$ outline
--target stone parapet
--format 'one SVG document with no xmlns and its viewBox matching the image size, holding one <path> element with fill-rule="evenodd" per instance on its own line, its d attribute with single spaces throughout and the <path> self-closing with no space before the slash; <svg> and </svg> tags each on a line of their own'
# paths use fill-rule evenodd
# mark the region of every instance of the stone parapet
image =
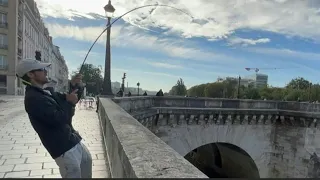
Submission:
<svg viewBox="0 0 320 180">
<path fill-rule="evenodd" d="M 99 105 L 99 117 L 103 131 L 104 140 L 107 152 L 111 174 L 112 178 L 206 178 L 208 177 L 191 164 L 182 156 L 140 123 L 124 110 L 110 99 L 104 98 L 100 98 Z"/>
<path fill-rule="evenodd" d="M 139 110 L 147 109 L 153 107 L 173 107 L 206 108 L 219 108 L 242 109 L 273 109 L 294 111 L 311 112 L 320 112 L 320 103 L 293 102 L 295 101 L 277 101 L 259 100 L 237 99 L 206 98 L 181 97 L 171 96 L 158 97 L 154 96 L 142 96 L 140 97 L 132 97 L 114 98 L 113 101 L 120 105 L 122 108 L 128 112 L 141 111 Z"/>
</svg>

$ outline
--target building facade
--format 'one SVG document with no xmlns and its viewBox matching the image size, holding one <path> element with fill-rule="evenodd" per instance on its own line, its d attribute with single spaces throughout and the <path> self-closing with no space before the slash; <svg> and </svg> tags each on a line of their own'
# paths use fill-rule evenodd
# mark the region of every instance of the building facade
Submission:
<svg viewBox="0 0 320 180">
<path fill-rule="evenodd" d="M 240 86 L 243 86 L 248 87 L 250 85 L 255 88 L 260 88 L 264 87 L 268 85 L 268 75 L 264 74 L 262 74 L 256 73 L 256 74 L 246 77 L 241 78 L 240 81 Z M 238 77 L 227 77 L 223 78 L 219 77 L 217 78 L 217 82 L 230 81 L 235 81 L 239 82 Z"/>
<path fill-rule="evenodd" d="M 267 86 L 268 84 L 268 75 L 264 74 L 257 73 L 253 75 L 246 78 L 246 79 L 251 80 L 251 85 L 252 83 L 253 87 L 257 88 L 261 88 Z"/>
<path fill-rule="evenodd" d="M 0 94 L 17 95 L 24 95 L 24 86 L 20 80 L 15 75 L 15 68 L 18 62 L 25 58 L 35 58 L 35 52 L 37 51 L 41 53 L 41 61 L 53 63 L 48 72 L 48 76 L 53 83 L 57 85 L 57 89 L 63 91 L 67 85 L 68 77 L 68 69 L 64 59 L 59 50 L 59 53 L 55 52 L 55 47 L 52 42 L 52 38 L 49 33 L 43 22 L 36 3 L 32 0 L 0 0 Z"/>
</svg>

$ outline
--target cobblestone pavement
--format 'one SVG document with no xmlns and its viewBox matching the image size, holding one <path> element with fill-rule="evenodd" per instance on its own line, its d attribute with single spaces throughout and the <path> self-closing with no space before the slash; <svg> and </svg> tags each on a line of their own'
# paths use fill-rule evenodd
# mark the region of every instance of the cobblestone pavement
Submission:
<svg viewBox="0 0 320 180">
<path fill-rule="evenodd" d="M 0 103 L 0 178 L 61 178 L 58 167 L 47 151 L 42 145 L 37 134 L 34 131 L 24 110 L 23 100 L 14 101 L 5 103 Z M 93 178 L 106 178 L 109 174 L 107 170 L 105 156 L 98 118 L 95 109 L 82 108 L 78 108 L 73 119 L 74 128 L 79 131 L 84 140 L 83 141 L 90 151 L 93 159 Z"/>
</svg>

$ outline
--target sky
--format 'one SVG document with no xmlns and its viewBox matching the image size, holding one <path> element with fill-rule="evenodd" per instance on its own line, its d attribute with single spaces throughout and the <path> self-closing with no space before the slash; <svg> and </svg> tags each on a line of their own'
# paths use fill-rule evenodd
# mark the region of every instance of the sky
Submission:
<svg viewBox="0 0 320 180">
<path fill-rule="evenodd" d="M 111 80 L 120 82 L 123 72 L 127 73 L 128 86 L 135 87 L 138 81 L 142 89 L 169 91 L 179 78 L 183 79 L 188 88 L 198 84 L 213 82 L 219 77 L 240 76 L 244 77 L 256 73 L 252 71 L 248 71 L 244 68 L 260 68 L 259 72 L 269 76 L 269 85 L 278 87 L 285 86 L 292 78 L 303 77 L 314 83 L 319 83 L 320 70 L 320 0 L 200 0 L 194 1 L 188 0 L 113 0 L 112 3 L 115 9 L 112 20 L 130 10 L 140 6 L 157 4 L 168 5 L 172 7 L 155 6 L 147 7 L 129 13 L 113 25 L 111 31 Z M 106 26 L 106 17 L 103 7 L 109 2 L 105 0 L 92 0 L 88 1 L 80 0 L 35 0 L 46 25 L 55 44 L 59 46 L 61 51 L 65 58 L 70 72 L 75 71 L 81 64 L 90 46 Z M 106 36 L 103 34 L 88 56 L 87 63 L 104 66 Z"/>
</svg>

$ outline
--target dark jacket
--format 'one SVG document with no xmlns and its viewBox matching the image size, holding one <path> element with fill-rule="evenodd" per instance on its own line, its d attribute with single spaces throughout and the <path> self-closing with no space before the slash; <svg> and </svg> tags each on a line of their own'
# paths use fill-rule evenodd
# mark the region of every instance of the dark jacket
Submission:
<svg viewBox="0 0 320 180">
<path fill-rule="evenodd" d="M 74 129 L 72 125 L 72 118 L 74 114 L 75 106 L 65 100 L 66 96 L 63 94 L 51 91 L 51 95 L 43 90 L 39 88 L 32 86 L 27 86 L 25 96 L 25 109 L 29 116 L 30 121 L 34 129 L 38 134 L 40 138 L 42 143 L 47 150 L 54 159 L 60 156 L 80 142 L 82 138 Z"/>
</svg>

